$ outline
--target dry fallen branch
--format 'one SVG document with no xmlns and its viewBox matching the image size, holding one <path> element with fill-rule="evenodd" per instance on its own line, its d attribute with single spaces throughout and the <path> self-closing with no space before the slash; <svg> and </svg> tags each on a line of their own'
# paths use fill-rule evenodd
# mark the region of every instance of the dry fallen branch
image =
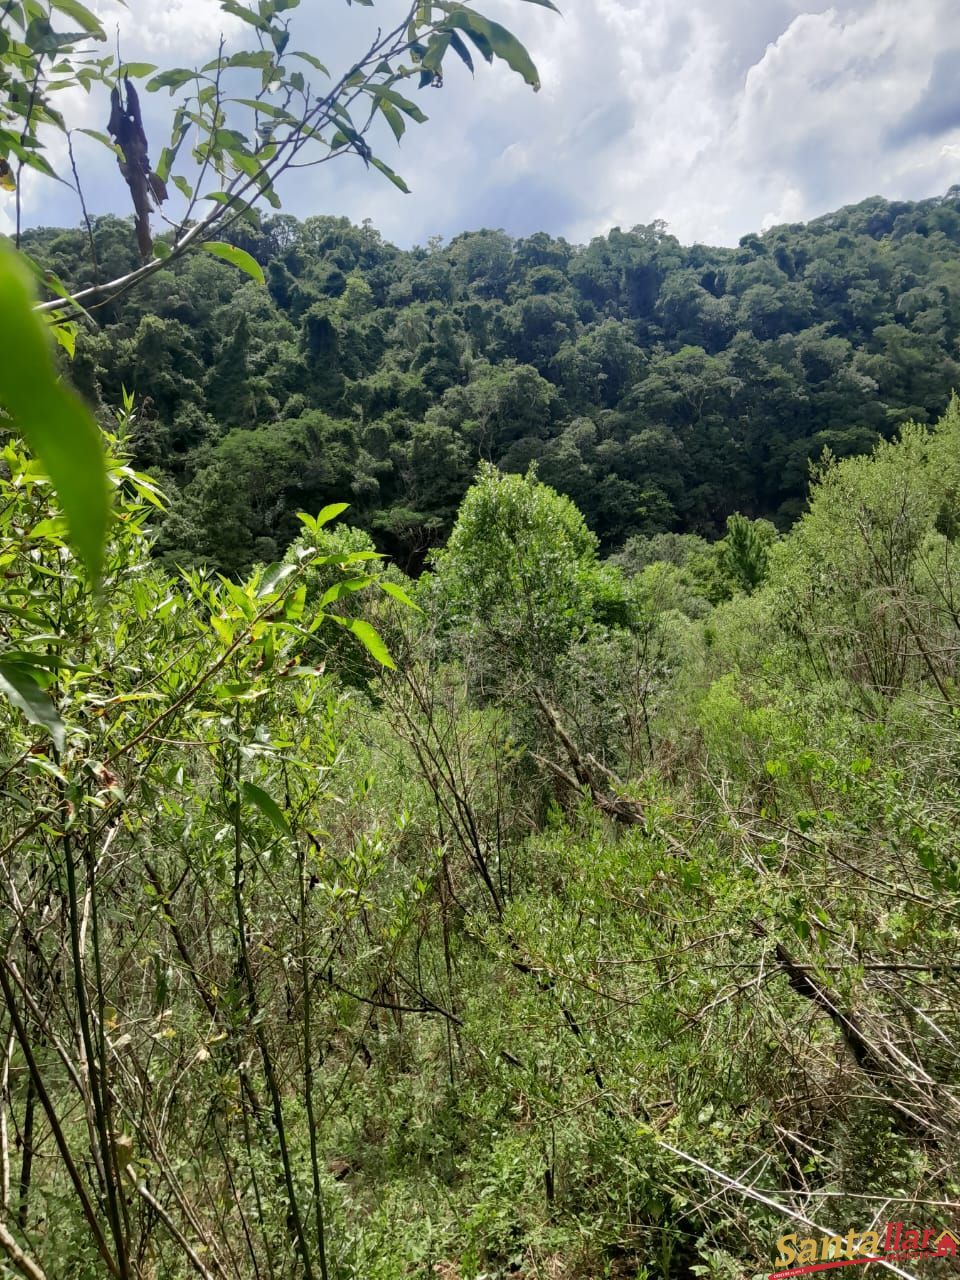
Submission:
<svg viewBox="0 0 960 1280">
<path fill-rule="evenodd" d="M 809 973 L 808 967 L 799 965 L 781 942 L 776 941 L 774 952 L 777 963 L 795 992 L 825 1012 L 841 1034 L 846 1046 L 857 1065 L 881 1090 L 898 1129 L 907 1137 L 918 1138 L 935 1146 L 943 1139 L 942 1127 L 931 1122 L 927 1117 L 937 1112 L 939 1100 L 934 1094 L 935 1085 L 919 1064 L 900 1061 L 901 1057 L 887 1037 L 883 1037 L 887 1047 L 880 1047 L 865 1028 L 862 1015 L 855 1011 L 841 1008 L 837 997 Z M 909 1103 L 901 1095 L 905 1084 L 915 1096 Z M 767 933 L 757 922 L 753 930 L 763 937 Z"/>
</svg>

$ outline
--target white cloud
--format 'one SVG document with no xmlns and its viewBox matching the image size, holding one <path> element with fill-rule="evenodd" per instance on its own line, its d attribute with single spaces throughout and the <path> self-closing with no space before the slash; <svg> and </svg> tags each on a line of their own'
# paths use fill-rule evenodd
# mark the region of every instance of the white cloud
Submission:
<svg viewBox="0 0 960 1280">
<path fill-rule="evenodd" d="M 100 0 L 93 8 L 105 29 L 113 37 L 118 26 L 121 34 L 121 53 L 126 60 L 151 59 L 156 56 L 191 63 L 214 55 L 219 36 L 223 34 L 228 41 L 237 35 L 246 25 L 239 19 L 223 11 L 216 0 L 162 0 L 161 4 L 148 0 L 132 0 L 125 6 L 114 0 Z"/>
<path fill-rule="evenodd" d="M 475 0 L 481 10 L 516 31 L 533 52 L 544 86 L 536 96 L 502 65 L 478 64 L 474 79 L 454 60 L 443 89 L 425 91 L 417 98 L 432 119 L 408 131 L 398 154 L 387 134 L 381 152 L 408 180 L 414 194 L 406 197 L 350 157 L 298 173 L 281 188 L 288 210 L 303 215 L 328 211 L 371 220 L 386 234 L 404 244 L 481 225 L 501 225 L 518 234 L 540 227 L 575 240 L 663 216 L 680 238 L 734 243 L 744 233 L 779 222 L 801 220 L 875 193 L 907 199 L 940 192 L 960 178 L 960 129 L 896 137 L 909 112 L 922 109 L 938 57 L 960 52 L 960 6 L 947 0 L 732 0 L 562 0 L 564 17 L 519 0 Z M 212 55 L 220 31 L 237 36 L 215 0 L 168 0 L 162 7 L 135 0 L 126 12 L 113 0 L 101 0 L 103 18 L 122 22 L 124 56 L 175 65 Z M 334 69 L 349 65 L 373 18 L 386 23 L 402 6 L 402 0 L 379 0 L 375 10 L 341 7 L 333 17 L 327 4 L 304 0 L 292 16 L 296 43 L 317 53 Z M 108 156 L 96 159 L 98 205 L 126 211 L 125 191 Z M 151 107 L 150 141 L 162 146 L 171 101 L 163 94 Z M 77 104 L 84 123 L 103 128 L 103 103 Z"/>
</svg>

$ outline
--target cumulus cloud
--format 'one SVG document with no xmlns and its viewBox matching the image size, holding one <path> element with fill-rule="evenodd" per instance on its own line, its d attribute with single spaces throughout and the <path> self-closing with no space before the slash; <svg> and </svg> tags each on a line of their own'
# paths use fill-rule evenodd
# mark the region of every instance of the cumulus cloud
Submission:
<svg viewBox="0 0 960 1280">
<path fill-rule="evenodd" d="M 807 218 L 872 194 L 911 199 L 941 192 L 960 178 L 960 6 L 948 0 L 763 0 L 690 0 L 681 8 L 672 0 L 561 0 L 563 16 L 514 0 L 477 0 L 479 8 L 517 32 L 536 58 L 544 87 L 536 96 L 502 65 L 479 65 L 475 77 L 453 64 L 442 90 L 426 90 L 418 97 L 431 120 L 409 130 L 398 153 L 389 134 L 377 139 L 385 158 L 406 177 L 414 193 L 405 197 L 354 158 L 301 171 L 281 187 L 286 208 L 300 215 L 329 212 L 371 221 L 403 245 L 480 226 L 501 226 L 516 235 L 542 228 L 579 242 L 610 228 L 664 219 L 681 239 L 732 243 L 753 229 Z M 137 3 L 137 35 L 124 35 L 124 55 L 169 63 L 194 62 L 211 52 L 222 29 L 230 41 L 239 37 L 214 0 L 170 0 L 162 7 Z M 294 17 L 295 39 L 337 69 L 350 64 L 374 19 L 386 23 L 401 7 L 401 0 L 380 0 L 376 9 L 331 9 L 304 0 Z M 124 190 L 108 156 L 97 159 L 96 205 L 125 211 Z M 125 31 L 133 24 L 114 0 L 103 0 L 102 12 Z M 45 192 L 44 221 L 76 218 Z M 161 146 L 165 95 L 150 107 L 150 125 Z M 102 104 L 78 104 L 84 122 L 102 128 Z"/>
<path fill-rule="evenodd" d="M 671 0 L 595 0 L 566 7 L 562 20 L 542 10 L 501 3 L 495 16 L 513 25 L 537 57 L 545 87 L 533 97 L 499 68 L 480 68 L 475 82 L 451 81 L 429 124 L 408 142 L 401 162 L 417 194 L 406 203 L 351 183 L 340 189 L 331 169 L 318 188 L 319 197 L 356 217 L 362 210 L 402 241 L 483 225 L 501 225 L 515 234 L 541 227 L 579 241 L 605 230 L 663 218 L 681 238 L 731 243 L 758 227 L 807 218 L 872 194 L 911 199 L 942 192 L 960 177 L 952 144 L 960 140 L 960 123 L 942 105 L 948 72 L 960 58 L 960 9 L 950 0 L 914 0 L 907 11 L 899 0 L 694 0 L 681 9 Z M 948 102 L 958 102 L 955 77 Z"/>
<path fill-rule="evenodd" d="M 960 49 L 950 49 L 937 56 L 927 85 L 921 97 L 891 130 L 890 139 L 894 144 L 906 144 L 916 138 L 935 138 L 960 126 Z"/>
</svg>

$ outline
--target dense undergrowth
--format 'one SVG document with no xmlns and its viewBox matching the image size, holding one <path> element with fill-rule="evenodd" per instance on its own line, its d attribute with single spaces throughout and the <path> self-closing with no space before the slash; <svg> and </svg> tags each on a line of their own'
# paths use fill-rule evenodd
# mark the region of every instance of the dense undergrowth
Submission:
<svg viewBox="0 0 960 1280">
<path fill-rule="evenodd" d="M 743 519 L 714 548 L 685 537 L 638 540 L 606 563 L 577 509 L 536 479 L 482 470 L 432 571 L 413 584 L 377 560 L 364 533 L 308 516 L 283 563 L 236 583 L 200 572 L 170 573 L 150 557 L 158 494 L 124 463 L 131 423 L 124 420 L 112 472 L 119 508 L 100 594 L 85 588 L 36 465 L 8 444 L 0 505 L 5 640 L 0 878 L 5 921 L 0 973 L 4 996 L 0 1184 L 13 1236 L 49 1277 L 353 1277 L 357 1280 L 741 1276 L 769 1271 L 783 1231 L 842 1233 L 899 1218 L 957 1226 L 960 851 L 957 846 L 960 412 L 955 404 L 935 430 L 912 426 L 869 458 L 824 464 L 808 511 L 787 536 Z"/>
</svg>

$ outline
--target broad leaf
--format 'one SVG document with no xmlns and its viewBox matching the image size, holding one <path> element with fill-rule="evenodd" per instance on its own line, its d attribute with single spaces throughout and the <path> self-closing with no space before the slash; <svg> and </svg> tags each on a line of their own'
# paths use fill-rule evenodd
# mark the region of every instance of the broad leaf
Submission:
<svg viewBox="0 0 960 1280">
<path fill-rule="evenodd" d="M 385 100 L 381 100 L 379 104 L 380 110 L 390 127 L 398 143 L 406 129 L 405 123 L 401 114 L 391 103 Z"/>
<path fill-rule="evenodd" d="M 139 78 L 153 74 L 157 69 L 156 64 L 144 62 L 134 62 L 130 63 L 124 62 L 122 65 L 122 73 L 124 77 L 132 79 Z"/>
<path fill-rule="evenodd" d="M 358 578 L 346 579 L 336 583 L 325 591 L 318 604 L 320 609 L 346 595 L 366 588 L 373 582 L 373 578 L 368 576 Z"/>
<path fill-rule="evenodd" d="M 444 55 L 452 42 L 453 32 L 449 32 L 431 37 L 426 51 L 421 60 L 421 64 L 424 70 L 430 72 L 434 75 L 440 71 Z"/>
<path fill-rule="evenodd" d="M 455 32 L 450 33 L 451 46 L 472 73 L 474 72 L 474 66 L 472 58 L 468 50 L 459 35 Z"/>
<path fill-rule="evenodd" d="M 405 194 L 409 194 L 410 190 L 404 179 L 400 176 L 381 160 L 375 156 L 370 156 L 370 163 L 382 173 L 400 190 Z"/>
<path fill-rule="evenodd" d="M 323 74 L 329 76 L 329 71 L 323 63 L 313 55 L 304 51 L 294 51 L 289 56 L 299 58 L 305 61 L 310 65 Z"/>
<path fill-rule="evenodd" d="M 0 662 L 0 692 L 12 705 L 23 713 L 28 722 L 46 729 L 50 734 L 58 751 L 62 753 L 65 743 L 65 727 L 50 697 L 38 683 L 32 673 L 23 666 L 10 662 Z"/>
<path fill-rule="evenodd" d="M 261 285 L 265 284 L 265 276 L 259 263 L 246 251 L 224 242 L 209 241 L 204 243 L 203 247 L 206 251 L 238 268 L 253 278 Z"/>
<path fill-rule="evenodd" d="M 256 594 L 260 598 L 270 595 L 290 576 L 297 571 L 297 565 L 280 563 L 272 566 L 266 571 L 263 580 L 258 586 Z"/>
<path fill-rule="evenodd" d="M 349 507 L 348 503 L 341 502 L 326 505 L 317 515 L 315 527 L 319 529 L 343 513 Z"/>
<path fill-rule="evenodd" d="M 368 623 L 360 619 L 349 619 L 340 615 L 328 614 L 327 616 L 355 635 L 377 662 L 390 669 L 395 669 L 395 665 L 383 641 L 375 629 Z"/>
<path fill-rule="evenodd" d="M 146 85 L 147 91 L 152 93 L 163 87 L 169 88 L 171 96 L 182 85 L 198 77 L 198 73 L 192 70 L 180 68 L 164 72 L 154 77 Z"/>
<path fill-rule="evenodd" d="M 274 56 L 266 50 L 241 52 L 231 55 L 221 63 L 226 67 L 241 67 L 258 69 L 262 70 L 274 66 Z M 214 59 L 203 66 L 204 71 L 214 70 L 221 65 L 220 59 Z"/>
<path fill-rule="evenodd" d="M 64 14 L 77 24 L 87 34 L 92 36 L 101 41 L 107 38 L 106 33 L 97 17 L 77 0 L 51 0 L 51 9 Z"/>
<path fill-rule="evenodd" d="M 530 56 L 519 40 L 503 27 L 470 10 L 460 9 L 449 14 L 443 24 L 444 29 L 456 28 L 464 31 L 483 52 L 485 44 L 498 57 L 505 61 L 511 69 L 518 73 L 535 91 L 540 89 L 539 74 Z"/>
<path fill-rule="evenodd" d="M 418 123 L 425 123 L 428 118 L 416 104 L 395 91 L 381 86 L 374 86 L 371 91 L 378 99 L 387 101 Z"/>
<path fill-rule="evenodd" d="M 259 809 L 280 832 L 287 836 L 291 835 L 291 830 L 286 817 L 275 800 L 264 790 L 250 782 L 244 782 L 241 787 L 245 799 Z"/>
<path fill-rule="evenodd" d="M 78 327 L 75 322 L 65 321 L 51 324 L 51 331 L 56 341 L 66 352 L 70 359 L 74 359 L 76 344 L 76 338 Z"/>
<path fill-rule="evenodd" d="M 94 419 L 77 395 L 59 381 L 53 358 L 49 330 L 34 310 L 28 270 L 11 249 L 0 246 L 0 402 L 12 417 L 15 429 L 22 435 L 52 481 L 67 520 L 71 544 L 92 578 L 99 577 L 110 512 L 110 495 L 101 435 Z"/>
<path fill-rule="evenodd" d="M 121 148 L 114 143 L 108 135 L 97 130 L 86 128 L 79 128 L 76 131 L 92 138 L 99 142 L 113 152 L 114 154 L 122 159 L 123 155 Z"/>
<path fill-rule="evenodd" d="M 414 609 L 419 612 L 423 612 L 420 608 L 400 586 L 390 581 L 380 581 L 378 584 L 383 591 L 395 599 L 407 606 Z"/>
</svg>

